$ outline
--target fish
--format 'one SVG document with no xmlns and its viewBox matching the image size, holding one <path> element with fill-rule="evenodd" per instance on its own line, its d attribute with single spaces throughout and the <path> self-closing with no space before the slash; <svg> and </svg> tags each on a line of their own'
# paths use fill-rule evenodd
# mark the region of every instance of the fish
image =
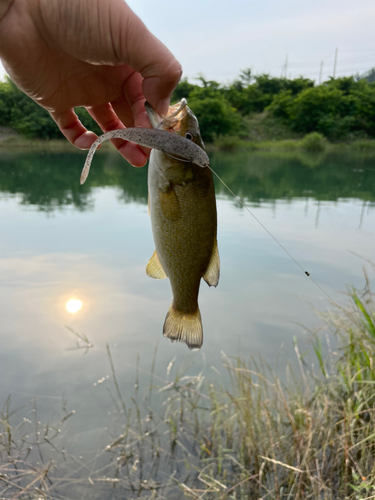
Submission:
<svg viewBox="0 0 375 500">
<path fill-rule="evenodd" d="M 220 275 L 220 261 L 217 242 L 217 217 L 215 193 L 213 179 L 209 161 L 200 132 L 197 118 L 187 105 L 186 98 L 178 103 L 170 107 L 167 116 L 161 118 L 146 101 L 145 106 L 152 128 L 126 128 L 112 131 L 99 136 L 90 148 L 80 178 L 81 185 L 87 180 L 95 151 L 102 142 L 115 138 L 121 138 L 152 149 L 148 169 L 149 211 L 155 247 L 155 251 L 146 268 L 147 275 L 156 279 L 169 278 L 172 290 L 173 299 L 163 326 L 163 335 L 173 342 L 184 342 L 191 350 L 200 349 L 203 343 L 203 332 L 201 316 L 198 304 L 198 295 L 202 277 L 209 286 L 217 286 Z"/>
<path fill-rule="evenodd" d="M 203 331 L 198 299 L 201 278 L 210 286 L 218 286 L 220 274 L 220 261 L 217 240 L 217 215 L 214 183 L 210 168 L 203 168 L 189 159 L 157 149 L 152 149 L 150 157 L 148 171 L 149 208 L 155 250 L 146 267 L 146 275 L 156 279 L 169 278 L 173 298 L 163 326 L 163 335 L 173 342 L 183 342 L 192 350 L 200 349 L 203 343 Z M 172 135 L 187 139 L 205 152 L 197 118 L 188 106 L 185 98 L 170 108 L 165 118 L 159 117 L 149 104 L 145 103 L 146 110 L 154 130 L 163 130 Z"/>
</svg>

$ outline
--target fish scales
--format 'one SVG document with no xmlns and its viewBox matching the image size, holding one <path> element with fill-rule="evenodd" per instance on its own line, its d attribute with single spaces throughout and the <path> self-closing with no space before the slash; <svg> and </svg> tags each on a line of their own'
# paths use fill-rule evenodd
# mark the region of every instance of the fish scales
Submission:
<svg viewBox="0 0 375 500">
<path fill-rule="evenodd" d="M 211 286 L 217 286 L 220 272 L 220 263 L 216 237 L 217 229 L 217 218 L 214 185 L 211 170 L 203 167 L 209 166 L 209 159 L 205 151 L 196 117 L 188 107 L 186 100 L 182 99 L 180 103 L 170 107 L 168 115 L 162 120 L 147 102 L 145 106 L 153 129 L 129 128 L 108 132 L 99 137 L 90 148 L 81 176 L 81 185 L 85 182 L 88 175 L 93 156 L 98 146 L 104 141 L 116 138 L 121 138 L 152 149 L 148 171 L 149 205 L 153 235 L 156 249 L 146 268 L 146 274 L 156 279 L 169 278 L 171 284 L 173 299 L 164 323 L 163 334 L 173 342 L 185 342 L 190 349 L 199 349 L 203 342 L 203 332 L 198 300 L 200 284 L 202 278 Z"/>
<path fill-rule="evenodd" d="M 154 240 L 156 250 L 147 267 L 146 271 L 150 276 L 158 279 L 168 277 L 171 284 L 173 299 L 164 324 L 163 334 L 174 342 L 178 341 L 186 343 L 190 349 L 199 349 L 203 341 L 203 332 L 198 302 L 200 283 L 202 276 L 209 285 L 217 286 L 219 278 L 219 258 L 216 239 L 217 225 L 216 203 L 213 179 L 210 169 L 203 169 L 191 162 L 183 162 L 169 156 L 161 151 L 153 150 L 150 157 L 148 181 L 149 193 L 149 206 Z M 185 102 L 180 114 L 176 112 L 177 105 L 171 108 L 171 115 L 176 117 L 176 121 L 165 119 L 166 124 L 174 130 L 196 141 L 199 147 L 204 147 L 201 139 L 197 120 Z M 150 108 L 146 108 L 154 127 L 158 122 Z"/>
</svg>

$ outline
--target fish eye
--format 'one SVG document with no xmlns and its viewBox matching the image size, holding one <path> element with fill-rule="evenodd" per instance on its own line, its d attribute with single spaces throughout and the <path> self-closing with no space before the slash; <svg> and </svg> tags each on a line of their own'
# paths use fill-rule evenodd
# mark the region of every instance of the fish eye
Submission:
<svg viewBox="0 0 375 500">
<path fill-rule="evenodd" d="M 193 140 L 193 137 L 191 133 L 187 132 L 186 131 L 185 138 L 189 140 Z"/>
</svg>

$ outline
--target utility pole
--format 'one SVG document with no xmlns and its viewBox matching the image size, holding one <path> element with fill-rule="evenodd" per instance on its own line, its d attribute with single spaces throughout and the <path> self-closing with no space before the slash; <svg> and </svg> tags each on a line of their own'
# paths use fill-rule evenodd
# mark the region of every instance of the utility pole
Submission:
<svg viewBox="0 0 375 500">
<path fill-rule="evenodd" d="M 319 86 L 322 82 L 323 70 L 323 67 L 324 61 L 321 61 L 320 69 L 319 80 Z"/>
<path fill-rule="evenodd" d="M 338 56 L 338 48 L 336 48 L 335 55 L 334 66 L 333 75 L 333 79 L 337 78 L 336 77 L 337 62 Z"/>
<path fill-rule="evenodd" d="M 287 74 L 288 60 L 288 55 L 286 55 L 285 66 L 285 78 L 287 78 Z"/>
<path fill-rule="evenodd" d="M 288 59 L 288 55 L 286 55 L 286 59 L 284 65 L 282 66 L 281 77 L 282 78 L 287 78 L 287 71 Z"/>
</svg>

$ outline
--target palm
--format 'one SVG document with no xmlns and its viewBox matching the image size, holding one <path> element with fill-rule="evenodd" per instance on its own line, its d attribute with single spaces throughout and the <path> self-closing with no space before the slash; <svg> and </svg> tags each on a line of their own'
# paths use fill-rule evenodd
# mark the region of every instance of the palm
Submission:
<svg viewBox="0 0 375 500">
<path fill-rule="evenodd" d="M 87 132 L 74 113 L 74 107 L 85 106 L 104 132 L 125 126 L 150 126 L 144 109 L 145 93 L 155 106 L 158 99 L 169 96 L 178 79 L 177 71 L 161 86 L 160 77 L 155 79 L 152 64 L 143 61 L 142 47 L 136 37 L 142 37 L 145 43 L 149 37 L 150 54 L 157 41 L 134 15 L 122 0 L 80 0 L 63 0 L 15 0 L 6 18 L 6 26 L 0 25 L 0 37 L 14 41 L 2 55 L 5 66 L 14 82 L 27 94 L 49 111 L 65 136 L 78 147 L 88 148 L 97 137 L 92 133 Z M 117 139 L 114 144 L 133 165 L 142 166 L 148 158 L 143 150 L 135 145 Z M 121 42 L 117 48 L 115 40 L 130 39 L 130 48 Z M 173 56 L 162 46 L 165 53 L 173 62 Z M 97 7 L 98 15 L 90 16 Z M 124 25 L 128 28 L 125 34 Z"/>
</svg>

